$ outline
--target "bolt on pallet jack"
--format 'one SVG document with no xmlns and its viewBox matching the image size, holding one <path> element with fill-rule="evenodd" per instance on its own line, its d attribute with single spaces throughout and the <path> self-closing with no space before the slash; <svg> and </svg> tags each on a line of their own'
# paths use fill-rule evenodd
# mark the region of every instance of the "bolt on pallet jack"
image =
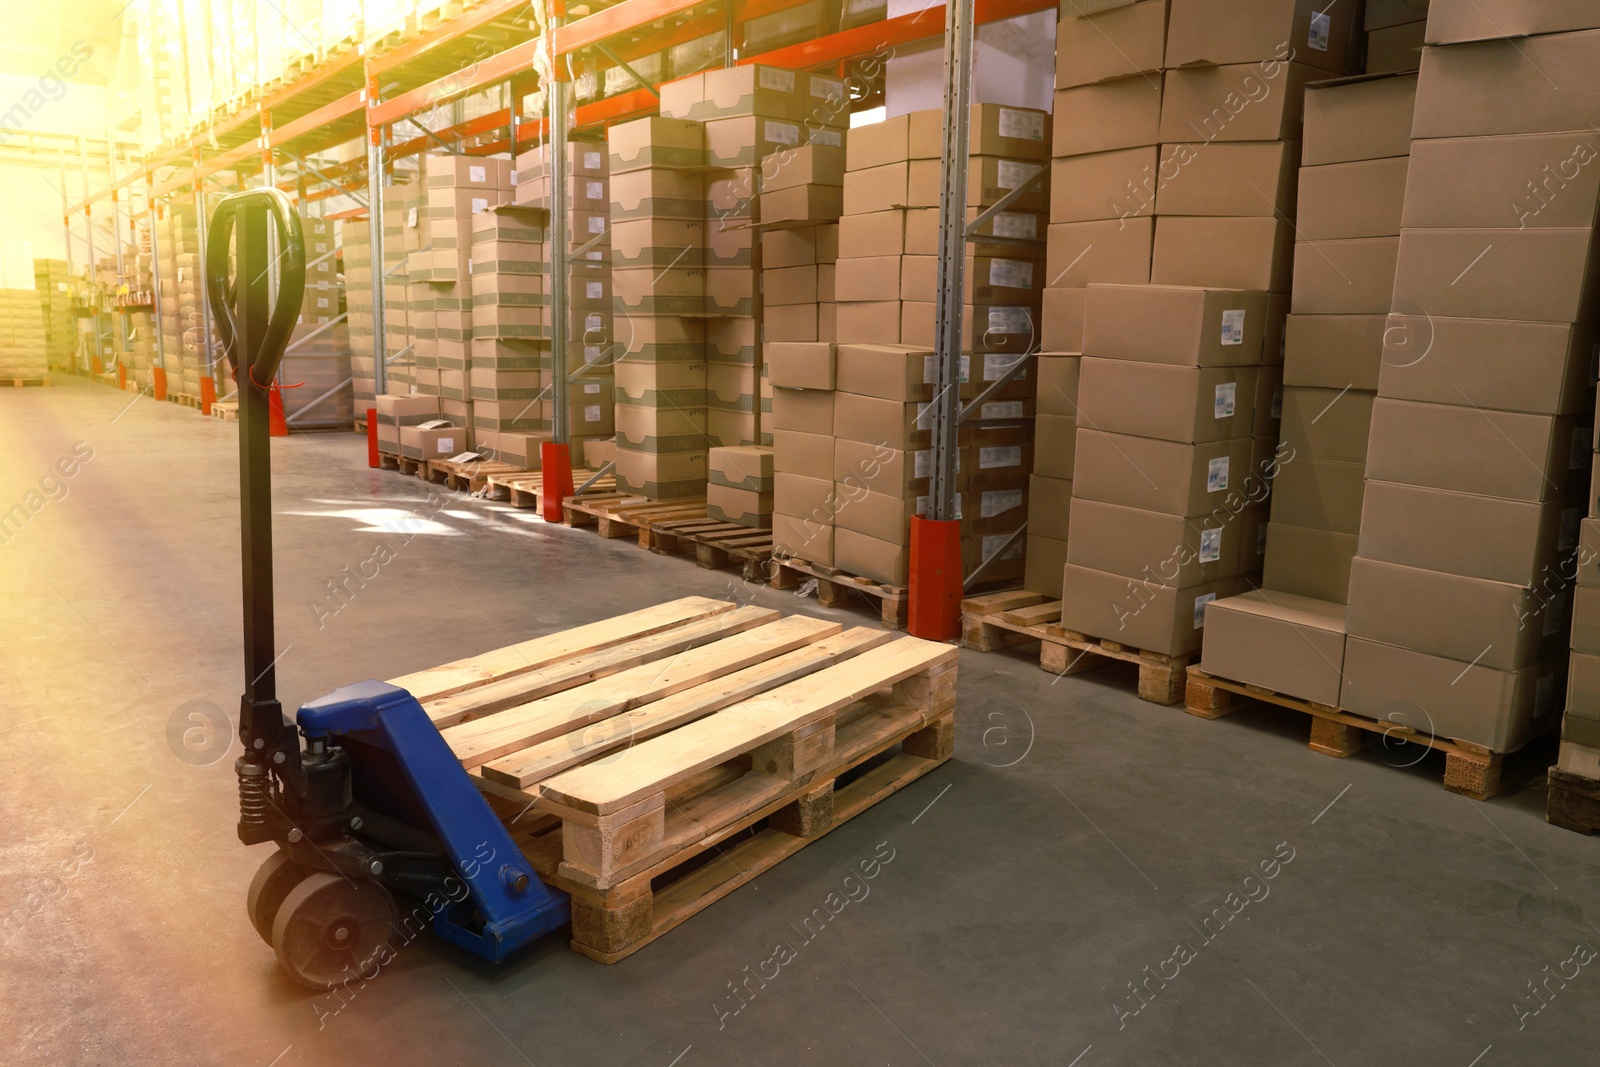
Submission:
<svg viewBox="0 0 1600 1067">
<path fill-rule="evenodd" d="M 396 893 L 425 902 L 407 917 L 429 915 L 434 934 L 494 962 L 568 922 L 569 897 L 541 882 L 415 698 L 401 688 L 374 679 L 345 686 L 302 706 L 290 722 L 276 697 L 269 437 L 269 390 L 298 317 L 304 293 L 306 263 L 300 219 L 287 195 L 269 187 L 232 194 L 218 203 L 209 231 L 204 268 L 213 318 L 238 389 L 245 688 L 240 703 L 239 736 L 246 752 L 235 761 L 240 805 L 238 836 L 245 845 L 274 841 L 279 847 L 254 876 L 246 901 L 250 921 L 292 978 L 321 991 L 372 974 L 415 929 L 403 929 Z"/>
</svg>

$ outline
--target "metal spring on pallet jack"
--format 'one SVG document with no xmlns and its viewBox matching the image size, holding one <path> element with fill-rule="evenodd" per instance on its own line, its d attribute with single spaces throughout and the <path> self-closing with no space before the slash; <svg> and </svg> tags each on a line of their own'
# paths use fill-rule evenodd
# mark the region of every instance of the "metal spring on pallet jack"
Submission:
<svg viewBox="0 0 1600 1067">
<path fill-rule="evenodd" d="M 271 778 L 266 764 L 242 757 L 235 764 L 236 773 L 238 777 L 241 827 L 260 827 L 266 825 L 267 809 L 271 802 Z"/>
</svg>

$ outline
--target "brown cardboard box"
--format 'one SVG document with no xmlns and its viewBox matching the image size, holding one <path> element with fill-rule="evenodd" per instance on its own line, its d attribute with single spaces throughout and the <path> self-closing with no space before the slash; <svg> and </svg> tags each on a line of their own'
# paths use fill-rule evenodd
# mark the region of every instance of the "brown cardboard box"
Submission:
<svg viewBox="0 0 1600 1067">
<path fill-rule="evenodd" d="M 1161 146 L 1158 174 L 1151 174 L 1148 188 L 1154 194 L 1155 210 L 1161 215 L 1240 216 L 1295 216 L 1300 146 L 1293 142 L 1271 141 L 1226 143 L 1169 143 Z"/>
<path fill-rule="evenodd" d="M 1281 437 L 1298 458 L 1358 463 L 1366 462 L 1374 394 L 1348 389 L 1288 387 L 1283 392 Z"/>
<path fill-rule="evenodd" d="M 1384 396 L 1442 404 L 1465 403 L 1505 410 L 1550 414 L 1571 414 L 1586 408 L 1592 399 L 1588 382 L 1595 339 L 1594 326 L 1573 326 L 1562 323 L 1450 318 L 1398 313 L 1390 315 L 1382 338 L 1385 345 L 1380 380 Z M 1516 352 L 1516 374 L 1505 373 L 1505 353 Z"/>
<path fill-rule="evenodd" d="M 835 388 L 836 377 L 835 344 L 828 342 L 769 342 L 764 347 L 764 357 L 770 382 L 775 387 L 820 390 L 831 390 Z"/>
<path fill-rule="evenodd" d="M 1057 415 L 1076 418 L 1082 356 L 1048 352 L 1042 352 L 1037 359 L 1037 414 L 1042 415 Z"/>
<path fill-rule="evenodd" d="M 834 493 L 834 483 L 830 480 L 821 480 L 779 471 L 774 475 L 774 508 L 776 512 L 788 515 L 805 517 L 814 521 L 833 525 L 839 507 L 838 500 Z"/>
<path fill-rule="evenodd" d="M 537 471 L 541 469 L 542 461 L 541 445 L 551 440 L 548 435 L 486 431 L 476 431 L 475 449 L 487 458 L 510 464 L 522 470 Z"/>
<path fill-rule="evenodd" d="M 1069 534 L 1072 510 L 1072 481 L 1033 474 L 1029 479 L 1029 530 L 1031 534 L 1065 542 Z"/>
<path fill-rule="evenodd" d="M 812 264 L 792 267 L 764 270 L 761 277 L 761 288 L 764 303 L 769 306 L 792 304 L 815 304 L 818 298 L 817 287 L 817 267 Z"/>
<path fill-rule="evenodd" d="M 1046 160 L 1051 157 L 1050 112 L 1042 110 L 991 103 L 976 103 L 969 107 L 969 155 L 1001 156 L 1016 159 Z M 943 135 L 943 115 L 936 110 L 913 113 L 912 134 L 916 144 L 941 143 Z"/>
<path fill-rule="evenodd" d="M 1159 149 L 1154 145 L 1052 160 L 1050 182 L 1053 193 L 1049 206 L 1051 224 L 1132 218 L 1152 214 L 1155 209 L 1155 186 Z"/>
<path fill-rule="evenodd" d="M 897 256 L 905 253 L 905 211 L 889 210 L 860 215 L 846 215 L 840 219 L 838 259 L 845 259 L 878 256 Z"/>
<path fill-rule="evenodd" d="M 708 518 L 758 529 L 770 528 L 772 520 L 773 497 L 771 493 L 764 494 L 709 482 L 705 490 L 707 501 L 706 506 Z"/>
<path fill-rule="evenodd" d="M 774 483 L 774 454 L 771 448 L 749 446 L 745 447 L 722 447 L 711 449 L 708 454 L 708 484 L 743 490 L 759 494 L 771 494 Z"/>
<path fill-rule="evenodd" d="M 669 267 L 698 267 L 703 265 L 702 247 L 705 241 L 705 226 L 701 220 L 644 218 L 617 222 L 611 229 L 611 263 L 614 268 L 650 267 L 658 270 Z"/>
<path fill-rule="evenodd" d="M 1033 305 L 993 306 L 965 304 L 963 310 L 961 350 L 968 353 L 1023 352 L 1036 348 L 1039 335 L 1039 313 Z M 931 348 L 936 344 L 935 328 L 936 306 L 930 301 L 904 301 L 901 306 L 901 325 L 899 341 L 904 344 Z M 844 307 L 862 308 L 868 305 L 838 305 Z"/>
<path fill-rule="evenodd" d="M 1306 83 L 1327 78 L 1327 72 L 1299 63 L 1267 62 L 1171 69 L 1165 75 L 1160 138 L 1163 143 L 1189 142 L 1300 141 Z M 1233 18 L 1215 20 L 1221 26 L 1233 26 Z"/>
<path fill-rule="evenodd" d="M 838 336 L 843 340 L 856 343 L 897 344 L 901 341 L 901 303 L 897 300 L 853 303 L 841 303 L 836 306 Z"/>
<path fill-rule="evenodd" d="M 1359 556 L 1352 563 L 1347 627 L 1349 635 L 1501 670 L 1517 670 L 1558 652 L 1564 643 L 1564 627 L 1571 614 L 1566 593 L 1374 561 Z"/>
<path fill-rule="evenodd" d="M 1367 466 L 1368 478 L 1532 502 L 1578 495 L 1587 487 L 1593 437 L 1586 420 L 1498 411 L 1476 407 L 1418 403 L 1381 398 L 1374 403 Z"/>
<path fill-rule="evenodd" d="M 1081 288 L 1092 282 L 1138 285 L 1150 282 L 1156 219 L 1146 218 L 1050 225 L 1047 238 L 1047 267 L 1044 280 L 1047 287 Z"/>
<path fill-rule="evenodd" d="M 871 492 L 858 481 L 835 482 L 834 495 L 836 503 L 835 524 L 838 529 L 854 531 L 896 545 L 910 545 L 910 519 L 917 509 L 917 499 Z"/>
<path fill-rule="evenodd" d="M 1322 0 L 1235 0 L 1219 12 L 1213 0 L 1172 0 L 1165 65 L 1170 68 L 1194 64 L 1218 64 L 1252 62 L 1291 55 L 1302 62 L 1336 74 L 1346 73 L 1353 66 L 1352 45 L 1360 25 L 1357 5 L 1328 4 Z"/>
<path fill-rule="evenodd" d="M 1054 98 L 1053 150 L 1060 156 L 1075 156 L 1158 144 L 1163 79 L 1156 75 L 1127 77 L 1119 80 L 1058 91 Z"/>
<path fill-rule="evenodd" d="M 830 432 L 825 434 L 773 428 L 773 440 L 774 470 L 832 482 L 834 478 L 836 441 Z"/>
<path fill-rule="evenodd" d="M 616 175 L 610 179 L 610 216 L 613 223 L 626 220 L 652 218 L 702 220 L 706 210 L 706 181 L 702 174 L 690 171 L 647 168 Z"/>
<path fill-rule="evenodd" d="M 1267 293 L 1186 286 L 1093 284 L 1088 287 L 1084 352 L 1089 356 L 1194 367 L 1249 365 L 1261 362 L 1267 307 Z"/>
<path fill-rule="evenodd" d="M 896 254 L 861 258 L 848 257 L 837 260 L 835 277 L 838 295 L 843 302 L 883 302 L 900 300 L 901 255 Z"/>
<path fill-rule="evenodd" d="M 1265 588 L 1214 602 L 1206 608 L 1206 637 L 1201 665 L 1207 673 L 1333 707 L 1338 707 L 1345 650 L 1344 605 Z"/>
<path fill-rule="evenodd" d="M 1081 351 L 1086 293 L 1086 288 L 1047 288 L 1042 295 L 1041 330 L 1040 343 L 1045 350 L 1058 352 L 1073 353 Z"/>
<path fill-rule="evenodd" d="M 1368 35 L 1367 73 L 1372 74 L 1396 73 L 1415 71 L 1419 68 L 1426 30 L 1425 23 L 1420 21 L 1372 31 Z"/>
<path fill-rule="evenodd" d="M 1293 268 L 1293 228 L 1290 223 L 1272 218 L 1256 218 L 1165 216 L 1157 220 L 1150 278 L 1155 284 L 1222 287 L 1288 292 Z"/>
<path fill-rule="evenodd" d="M 909 452 L 890 449 L 880 444 L 839 439 L 832 443 L 832 480 L 875 493 L 912 500 L 928 491 L 931 469 L 931 451 Z M 958 450 L 958 465 L 965 468 L 973 462 L 964 450 Z"/>
<path fill-rule="evenodd" d="M 1068 542 L 1038 535 L 1031 532 L 1026 537 L 1025 569 L 1023 583 L 1024 589 L 1053 599 L 1059 599 L 1062 594 L 1062 578 Z"/>
<path fill-rule="evenodd" d="M 1073 417 L 1040 414 L 1035 417 L 1034 459 L 1034 473 L 1049 477 L 1070 480 L 1074 477 L 1076 457 L 1077 419 Z"/>
<path fill-rule="evenodd" d="M 761 190 L 763 197 L 782 190 L 814 185 L 827 186 L 843 186 L 845 171 L 845 149 L 825 145 L 810 144 L 794 149 L 785 156 L 781 167 L 767 168 L 762 177 Z"/>
<path fill-rule="evenodd" d="M 1085 356 L 1082 362 L 1078 409 L 1083 424 L 1105 432 L 1133 435 L 1188 444 L 1239 439 L 1252 436 L 1255 417 L 1254 409 L 1259 367 L 1192 368 Z"/>
<path fill-rule="evenodd" d="M 846 171 L 856 171 L 909 159 L 909 145 L 910 115 L 899 115 L 877 123 L 863 125 L 852 129 L 846 141 Z"/>
<path fill-rule="evenodd" d="M 1152 581 L 1141 581 L 1070 565 L 1064 567 L 1061 626 L 1072 630 L 1119 642 L 1126 646 L 1168 655 L 1181 655 L 1199 651 L 1203 634 L 1206 608 L 1210 602 L 1243 592 L 1244 580 L 1236 577 L 1179 589 Z"/>
<path fill-rule="evenodd" d="M 926 405 L 910 404 L 840 392 L 833 394 L 834 404 L 833 432 L 840 438 L 878 443 L 898 451 L 914 451 L 931 446 L 931 418 L 924 418 Z"/>
<path fill-rule="evenodd" d="M 646 317 L 690 316 L 704 313 L 707 272 L 702 269 L 684 269 L 680 268 L 666 271 L 649 268 L 614 269 L 611 274 L 614 308 L 619 315 Z"/>
<path fill-rule="evenodd" d="M 773 516 L 773 538 L 775 555 L 795 557 L 825 566 L 832 566 L 834 561 L 834 528 L 830 523 L 799 516 L 790 516 L 775 512 Z"/>
<path fill-rule="evenodd" d="M 702 363 L 674 362 L 649 362 L 637 360 L 623 360 L 612 369 L 616 400 L 619 404 L 665 408 L 702 408 L 706 402 L 706 365 Z"/>
<path fill-rule="evenodd" d="M 702 451 L 665 454 L 653 454 L 619 448 L 616 458 L 616 480 L 621 491 L 640 494 L 655 499 L 684 499 L 702 496 L 705 492 L 706 453 Z"/>
<path fill-rule="evenodd" d="M 977 305 L 1031 305 L 1038 302 L 1045 264 L 1023 259 L 966 256 L 964 260 L 963 284 L 964 302 Z M 900 300 L 912 302 L 931 302 L 938 299 L 941 289 L 936 256 L 900 256 Z"/>
<path fill-rule="evenodd" d="M 1426 733 L 1466 741 L 1499 752 L 1513 751 L 1555 725 L 1560 712 L 1565 656 L 1513 672 L 1426 654 L 1352 636 L 1347 641 L 1343 684 L 1338 705 L 1343 709 L 1379 721 L 1389 721 Z"/>
<path fill-rule="evenodd" d="M 801 143 L 801 127 L 794 122 L 757 116 L 708 119 L 704 124 L 705 137 L 706 165 L 717 168 L 756 167 L 768 155 L 798 147 Z"/>
<path fill-rule="evenodd" d="M 695 121 L 657 117 L 648 117 L 610 126 L 607 131 L 608 165 L 612 178 L 623 172 L 649 167 L 697 168 L 705 165 L 705 140 L 704 125 Z"/>
<path fill-rule="evenodd" d="M 1434 0 L 1428 15 L 1427 44 L 1434 45 L 1479 41 L 1498 41 L 1517 37 L 1564 33 L 1595 28 L 1598 20 L 1594 7 L 1583 0 L 1506 0 L 1485 4 L 1478 0 Z"/>
<path fill-rule="evenodd" d="M 1600 155 L 1600 133 L 1591 131 L 1441 139 L 1415 142 L 1411 164 L 1414 175 L 1404 203 L 1405 228 L 1506 227 L 1548 229 L 1593 227 L 1600 198 L 1600 169 L 1591 165 Z M 1471 183 L 1458 180 L 1461 174 L 1473 174 Z"/>
<path fill-rule="evenodd" d="M 748 318 L 723 317 L 708 319 L 705 325 L 705 349 L 707 362 L 738 364 L 753 368 L 756 362 L 757 340 L 757 329 L 754 321 Z"/>
<path fill-rule="evenodd" d="M 907 185 L 910 162 L 902 160 L 865 169 L 852 171 L 844 175 L 842 208 L 843 214 L 856 215 L 921 205 L 913 205 L 907 197 Z"/>
<path fill-rule="evenodd" d="M 836 395 L 830 390 L 781 388 L 774 390 L 771 425 L 774 430 L 795 430 L 812 434 L 832 434 L 835 428 L 833 415 Z"/>
<path fill-rule="evenodd" d="M 845 573 L 903 588 L 907 583 L 910 551 L 909 546 L 886 541 L 841 527 L 834 532 L 834 566 Z"/>
<path fill-rule="evenodd" d="M 778 342 L 793 343 L 813 343 L 819 340 L 818 315 L 820 305 L 799 305 L 776 305 L 764 309 L 762 329 L 764 337 L 768 343 Z"/>
<path fill-rule="evenodd" d="M 662 316 L 620 314 L 614 326 L 616 344 L 622 354 L 618 362 L 704 362 L 704 327 L 701 321 L 674 316 Z"/>
<path fill-rule="evenodd" d="M 1570 322 L 1588 319 L 1599 273 L 1591 262 L 1592 229 L 1494 229 L 1406 230 L 1401 233 L 1393 296 L 1396 307 L 1405 310 L 1419 308 L 1431 316 L 1499 318 L 1527 321 Z"/>
<path fill-rule="evenodd" d="M 1343 605 L 1348 596 L 1350 567 L 1358 549 L 1358 535 L 1296 526 L 1274 522 L 1267 525 L 1267 549 L 1264 562 L 1263 586 L 1273 590 Z M 1342 627 L 1343 614 L 1341 610 L 1339 618 Z"/>
<path fill-rule="evenodd" d="M 836 357 L 836 388 L 840 391 L 904 402 L 933 400 L 934 356 L 930 350 L 911 346 L 844 343 L 838 346 Z M 970 357 L 961 357 L 962 381 L 969 380 Z"/>
<path fill-rule="evenodd" d="M 1189 519 L 1078 498 L 1073 504 L 1067 562 L 1073 565 L 1165 586 L 1184 587 L 1234 576 L 1240 572 L 1242 523 L 1237 513 L 1218 523 L 1209 518 Z"/>
<path fill-rule="evenodd" d="M 1062 89 L 1150 73 L 1158 83 L 1164 62 L 1168 0 L 1145 0 L 1138 3 L 1080 17 L 1071 17 L 1075 9 L 1067 4 L 1062 5 L 1062 16 L 1057 29 L 1056 87 Z"/>
<path fill-rule="evenodd" d="M 1370 31 L 1412 22 L 1425 21 L 1428 17 L 1430 0 L 1367 0 L 1364 11 L 1364 25 L 1366 30 Z"/>
<path fill-rule="evenodd" d="M 802 102 L 795 71 L 756 64 L 744 66 L 713 69 L 667 82 L 660 87 L 661 114 L 675 118 L 702 121 L 721 117 L 759 115 L 798 120 L 803 115 Z"/>
<path fill-rule="evenodd" d="M 1297 222 L 1299 241 L 1319 241 L 1398 236 L 1407 185 L 1408 161 L 1416 157 L 1391 157 L 1382 159 L 1301 168 L 1299 175 L 1300 192 Z"/>
<path fill-rule="evenodd" d="M 1563 763 L 1567 762 L 1575 746 L 1585 746 L 1589 752 L 1585 767 L 1594 769 L 1600 746 L 1600 656 L 1574 652 L 1570 658 L 1570 672 L 1567 695 L 1568 705 L 1561 729 Z"/>
<path fill-rule="evenodd" d="M 1356 82 L 1340 82 L 1307 90 L 1305 102 L 1305 123 L 1302 164 L 1307 167 L 1407 155 L 1411 148 L 1411 126 L 1418 78 L 1414 75 L 1374 78 Z"/>
<path fill-rule="evenodd" d="M 619 447 L 630 451 L 655 454 L 676 453 L 704 453 L 709 446 L 706 440 L 706 413 L 705 408 L 653 407 L 618 404 L 614 411 L 615 431 Z"/>
<path fill-rule="evenodd" d="M 843 213 L 843 193 L 839 186 L 807 185 L 761 193 L 759 204 L 759 213 L 762 224 L 799 221 L 836 221 Z"/>
<path fill-rule="evenodd" d="M 1281 465 L 1272 483 L 1272 523 L 1356 535 L 1360 532 L 1364 482 L 1363 464 L 1295 457 Z"/>
<path fill-rule="evenodd" d="M 1290 315 L 1287 324 L 1287 344 L 1283 385 L 1325 388 L 1350 388 L 1369 391 L 1378 390 L 1380 365 L 1383 361 L 1383 343 L 1387 320 L 1384 315 Z"/>
<path fill-rule="evenodd" d="M 1581 509 L 1575 500 L 1557 500 L 1539 504 L 1376 481 L 1367 481 L 1363 513 L 1366 517 L 1361 538 L 1362 555 L 1372 560 L 1527 586 L 1558 582 L 1571 571 L 1558 560 L 1577 547 Z"/>
<path fill-rule="evenodd" d="M 1180 516 L 1208 515 L 1241 492 L 1250 464 L 1251 440 L 1240 440 L 1191 445 L 1116 434 L 1080 427 L 1077 433 L 1074 490 L 1076 497 Z"/>
<path fill-rule="evenodd" d="M 468 431 L 463 427 L 446 427 L 434 429 L 425 429 L 418 427 L 406 426 L 399 428 L 399 440 L 400 454 L 418 460 L 447 459 L 468 449 Z"/>
<path fill-rule="evenodd" d="M 1521 39 L 1489 41 L 1424 51 L 1413 130 L 1414 138 L 1472 136 L 1588 129 L 1593 116 L 1600 112 L 1600 82 L 1587 76 L 1600 64 L 1600 30 Z"/>
</svg>

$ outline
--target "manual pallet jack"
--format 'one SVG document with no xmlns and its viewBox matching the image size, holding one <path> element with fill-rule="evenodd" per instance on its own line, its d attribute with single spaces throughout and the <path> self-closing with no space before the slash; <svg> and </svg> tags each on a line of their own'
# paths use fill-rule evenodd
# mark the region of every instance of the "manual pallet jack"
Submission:
<svg viewBox="0 0 1600 1067">
<path fill-rule="evenodd" d="M 395 894 L 424 899 L 436 935 L 494 962 L 568 922 L 569 897 L 541 881 L 416 700 L 403 689 L 375 679 L 345 686 L 302 706 L 290 722 L 276 697 L 269 448 L 269 392 L 302 305 L 306 265 L 301 222 L 286 194 L 271 188 L 234 193 L 220 202 L 211 221 L 205 263 L 210 309 L 238 390 L 245 689 L 240 701 L 239 736 L 246 752 L 235 761 L 240 803 L 238 835 L 245 845 L 274 841 L 279 847 L 252 879 L 247 904 L 250 921 L 292 978 L 321 991 L 365 976 L 390 958 L 403 929 Z"/>
</svg>

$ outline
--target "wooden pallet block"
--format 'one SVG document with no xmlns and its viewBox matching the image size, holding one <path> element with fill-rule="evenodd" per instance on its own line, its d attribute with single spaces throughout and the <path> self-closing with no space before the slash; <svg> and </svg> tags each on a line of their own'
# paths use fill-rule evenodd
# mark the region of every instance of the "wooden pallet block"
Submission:
<svg viewBox="0 0 1600 1067">
<path fill-rule="evenodd" d="M 401 455 L 393 457 L 397 464 L 396 468 L 402 475 L 425 478 L 427 463 L 423 461 Z"/>
<path fill-rule="evenodd" d="M 393 680 L 414 694 L 509 827 L 542 878 L 573 895 L 573 948 L 605 963 L 624 958 L 799 848 L 947 760 L 953 752 L 956 649 L 860 627 L 702 598 L 685 599 Z M 701 853 L 725 843 L 747 861 L 731 872 L 721 863 L 686 869 Z M 869 761 L 875 764 L 850 782 L 838 779 Z"/>
<path fill-rule="evenodd" d="M 886 585 L 792 557 L 772 557 L 768 569 L 769 584 L 776 590 L 798 589 L 815 580 L 819 605 L 832 608 L 846 602 L 852 594 L 867 600 L 878 600 L 881 623 L 886 629 L 905 630 L 909 595 L 907 588 Z"/>
<path fill-rule="evenodd" d="M 0 386 L 18 387 L 47 386 L 51 384 L 48 378 L 33 378 L 22 377 L 18 378 L 0 378 Z"/>
<path fill-rule="evenodd" d="M 237 401 L 214 401 L 211 407 L 211 416 L 220 420 L 235 421 L 239 420 L 239 405 Z"/>
<path fill-rule="evenodd" d="M 477 493 L 485 487 L 490 476 L 497 475 L 504 476 L 529 473 L 511 464 L 481 458 L 469 460 L 442 460 L 429 462 L 430 474 L 435 472 L 440 476 L 429 480 L 441 482 L 454 491 Z"/>
<path fill-rule="evenodd" d="M 1311 715 L 1310 750 L 1342 759 L 1363 749 L 1375 737 L 1422 745 L 1444 752 L 1446 760 L 1443 782 L 1445 788 L 1477 800 L 1486 800 L 1518 781 L 1507 774 L 1506 760 L 1511 753 L 1498 752 L 1472 742 L 1430 735 L 1396 723 L 1375 721 L 1326 704 L 1305 700 L 1258 686 L 1220 678 L 1191 665 L 1187 672 L 1185 708 L 1192 714 L 1212 720 L 1243 709 L 1242 698 Z"/>
<path fill-rule="evenodd" d="M 1600 833 L 1600 781 L 1564 771 L 1552 766 L 1549 770 L 1546 816 L 1548 823 L 1583 834 Z"/>
<path fill-rule="evenodd" d="M 396 454 L 379 451 L 379 469 L 384 470 L 398 470 L 400 457 Z"/>
</svg>

